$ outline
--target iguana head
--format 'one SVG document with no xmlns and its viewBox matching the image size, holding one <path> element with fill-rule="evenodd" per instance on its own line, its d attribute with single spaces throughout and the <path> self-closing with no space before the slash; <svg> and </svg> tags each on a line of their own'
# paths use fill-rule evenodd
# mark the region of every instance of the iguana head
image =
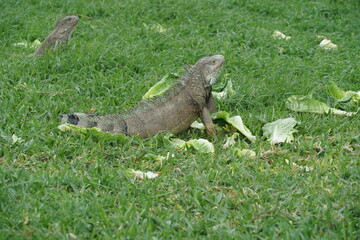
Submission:
<svg viewBox="0 0 360 240">
<path fill-rule="evenodd" d="M 205 85 L 209 87 L 213 85 L 214 84 L 224 62 L 224 56 L 220 55 L 213 55 L 215 56 L 205 57 L 200 59 L 193 68 L 193 70 L 198 69 L 199 72 L 200 70 L 202 75 L 205 79 Z"/>
<path fill-rule="evenodd" d="M 58 23 L 56 27 L 56 39 L 67 40 L 71 35 L 73 31 L 79 20 L 80 19 L 76 16 L 68 16 L 66 17 L 60 21 Z"/>
</svg>

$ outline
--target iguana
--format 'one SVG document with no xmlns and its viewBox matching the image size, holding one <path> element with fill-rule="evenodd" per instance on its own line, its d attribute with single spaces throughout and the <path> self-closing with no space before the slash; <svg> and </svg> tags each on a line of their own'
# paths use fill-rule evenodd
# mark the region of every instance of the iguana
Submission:
<svg viewBox="0 0 360 240">
<path fill-rule="evenodd" d="M 145 138 L 164 131 L 169 131 L 176 134 L 188 129 L 191 124 L 199 117 L 200 117 L 206 128 L 208 135 L 214 135 L 216 131 L 210 115 L 210 111 L 216 111 L 215 102 L 211 94 L 212 86 L 215 82 L 221 68 L 224 62 L 224 58 L 221 54 L 212 56 L 201 58 L 195 65 L 188 69 L 185 75 L 163 95 L 157 96 L 149 100 L 143 100 L 123 114 L 100 115 L 91 113 L 81 113 L 63 114 L 59 117 L 61 122 L 88 128 L 95 127 L 105 132 L 116 133 L 121 133 L 127 135 L 139 135 Z"/>
<path fill-rule="evenodd" d="M 68 16 L 63 19 L 59 21 L 55 28 L 55 30 L 51 33 L 49 35 L 43 42 L 36 50 L 35 52 L 29 55 L 30 56 L 42 56 L 45 54 L 45 50 L 50 49 L 55 49 L 58 45 L 60 43 L 66 43 L 69 39 L 71 36 L 73 31 L 79 20 L 80 19 L 76 16 Z"/>
</svg>

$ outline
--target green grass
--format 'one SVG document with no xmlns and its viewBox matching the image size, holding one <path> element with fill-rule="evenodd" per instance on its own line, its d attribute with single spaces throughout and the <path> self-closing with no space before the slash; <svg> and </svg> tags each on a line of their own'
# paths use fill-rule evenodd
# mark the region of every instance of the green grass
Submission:
<svg viewBox="0 0 360 240">
<path fill-rule="evenodd" d="M 81 239 L 331 239 L 358 239 L 360 235 L 359 161 L 360 131 L 359 113 L 353 117 L 291 112 L 285 108 L 285 99 L 294 94 L 308 94 L 335 107 L 355 112 L 359 106 L 339 105 L 325 93 L 328 81 L 334 81 L 341 88 L 347 90 L 360 90 L 360 4 L 357 0 L 285 1 L 257 1 L 253 0 L 203 1 L 158 0 L 146 1 L 36 1 L 1 1 L 0 25 L 0 239 L 70 239 L 75 236 Z M 176 151 L 160 136 L 144 140 L 137 138 L 99 140 L 91 136 L 83 136 L 60 132 L 57 128 L 59 113 L 86 112 L 93 108 L 99 113 L 116 113 L 139 101 L 146 90 L 168 73 L 181 72 L 183 65 L 195 63 L 200 57 L 222 53 L 226 59 L 226 65 L 218 86 L 230 79 L 234 82 L 235 95 L 217 103 L 218 109 L 242 116 L 245 123 L 259 139 L 256 143 L 249 143 L 245 137 L 238 139 L 235 147 L 253 149 L 259 156 L 253 160 L 236 157 L 232 149 L 222 150 L 226 134 L 220 130 L 213 155 Z M 65 14 L 82 14 L 81 19 L 67 47 L 50 53 L 42 59 L 26 58 L 33 50 L 12 45 L 21 41 L 43 40 Z M 262 136 L 262 127 L 265 123 L 292 116 L 301 122 L 292 144 L 283 144 L 272 147 Z M 145 171 L 162 171 L 157 179 L 135 180 L 127 175 L 128 168 Z M 325 51 L 319 48 L 317 34 L 324 35 L 338 45 L 337 51 Z M 186 140 L 193 138 L 206 138 L 205 132 L 190 130 L 177 137 Z M 290 41 L 272 39 L 271 34 L 275 29 L 293 37 Z M 171 157 L 161 162 L 148 157 L 148 153 Z M 153 27 L 159 23 L 167 32 L 159 33 Z M 13 134 L 23 139 L 23 142 L 11 143 Z M 291 164 L 313 168 L 310 172 Z"/>
</svg>

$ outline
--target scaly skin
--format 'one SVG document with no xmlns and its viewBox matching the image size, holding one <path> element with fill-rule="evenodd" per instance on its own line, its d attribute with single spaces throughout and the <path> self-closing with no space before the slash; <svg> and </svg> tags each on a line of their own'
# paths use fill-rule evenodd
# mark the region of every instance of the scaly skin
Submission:
<svg viewBox="0 0 360 240">
<path fill-rule="evenodd" d="M 30 56 L 42 56 L 44 55 L 46 50 L 53 49 L 55 49 L 60 43 L 62 44 L 67 42 L 71 36 L 73 31 L 79 20 L 80 19 L 76 16 L 67 16 L 58 23 L 55 29 L 43 42 L 36 50 L 35 52 L 29 55 Z"/>
<path fill-rule="evenodd" d="M 199 60 L 188 72 L 179 83 L 162 96 L 158 96 L 152 99 L 139 102 L 135 107 L 127 111 L 123 114 L 102 115 L 81 113 L 63 114 L 60 117 L 61 122 L 76 125 L 87 128 L 96 127 L 101 129 L 101 131 L 115 133 L 120 133 L 128 135 L 139 135 L 145 138 L 165 131 L 169 131 L 176 134 L 188 129 L 193 121 L 200 117 L 206 128 L 208 134 L 215 135 L 215 127 L 210 116 L 210 111 L 216 111 L 215 103 L 211 93 L 211 88 L 214 83 L 224 61 L 223 55 L 215 55 L 210 57 L 205 57 Z"/>
</svg>

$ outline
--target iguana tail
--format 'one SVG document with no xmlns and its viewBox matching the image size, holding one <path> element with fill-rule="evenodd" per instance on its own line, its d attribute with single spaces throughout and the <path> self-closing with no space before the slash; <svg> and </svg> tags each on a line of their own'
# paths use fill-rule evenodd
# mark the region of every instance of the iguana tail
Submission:
<svg viewBox="0 0 360 240">
<path fill-rule="evenodd" d="M 111 115 L 106 115 L 102 116 L 98 114 L 90 113 L 72 113 L 70 114 L 64 114 L 60 115 L 59 120 L 60 118 L 61 123 L 67 123 L 85 128 L 89 128 L 96 127 L 102 129 L 100 130 L 106 132 L 117 133 L 128 134 L 126 122 L 121 115 L 117 114 Z"/>
<path fill-rule="evenodd" d="M 63 123 L 69 123 L 73 125 L 76 125 L 87 128 L 96 127 L 97 123 L 96 117 L 100 116 L 98 114 L 88 113 L 72 113 L 70 114 L 61 114 L 59 118 L 62 124 Z"/>
</svg>

